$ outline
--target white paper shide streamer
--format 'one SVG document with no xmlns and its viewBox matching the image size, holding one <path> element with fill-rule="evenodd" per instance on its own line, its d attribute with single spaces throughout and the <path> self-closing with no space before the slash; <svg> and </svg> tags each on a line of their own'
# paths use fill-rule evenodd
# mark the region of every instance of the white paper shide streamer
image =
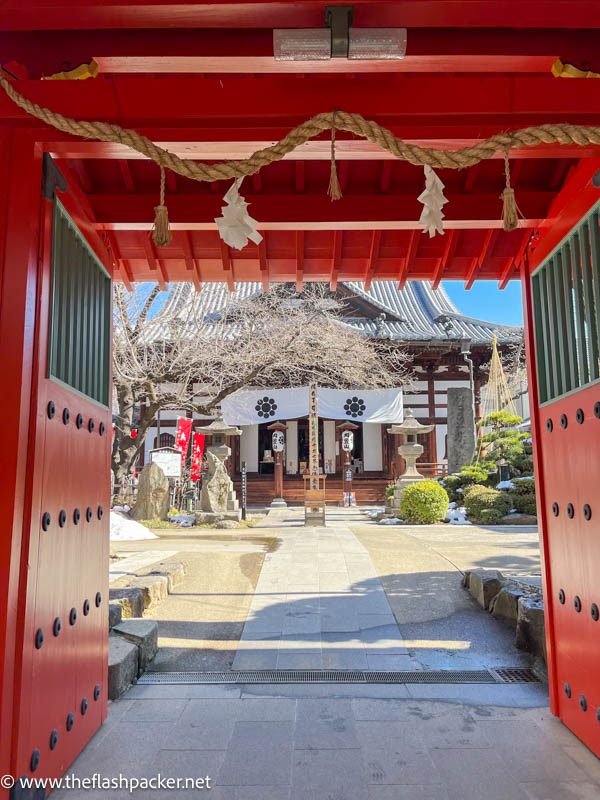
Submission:
<svg viewBox="0 0 600 800">
<path fill-rule="evenodd" d="M 247 209 L 249 205 L 239 193 L 240 188 L 243 178 L 237 178 L 225 195 L 224 200 L 227 205 L 220 208 L 223 215 L 215 219 L 222 240 L 228 245 L 238 250 L 242 249 L 247 245 L 249 240 L 259 245 L 263 238 L 257 230 L 257 221 L 248 214 Z"/>
<path fill-rule="evenodd" d="M 431 239 L 437 233 L 444 235 L 443 224 L 444 213 L 442 209 L 447 200 L 443 193 L 444 185 L 433 169 L 428 165 L 424 165 L 425 181 L 425 189 L 417 199 L 424 205 L 419 221 L 424 226 L 423 233 L 428 232 Z"/>
</svg>

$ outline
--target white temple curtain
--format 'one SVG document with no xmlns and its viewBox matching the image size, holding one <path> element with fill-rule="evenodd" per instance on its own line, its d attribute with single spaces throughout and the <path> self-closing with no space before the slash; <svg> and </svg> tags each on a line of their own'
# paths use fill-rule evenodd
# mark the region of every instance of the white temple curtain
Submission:
<svg viewBox="0 0 600 800">
<path fill-rule="evenodd" d="M 364 389 L 342 390 L 318 388 L 318 413 L 321 418 L 385 424 L 397 423 L 403 421 L 403 406 L 402 389 L 398 388 L 375 390 Z M 229 425 L 247 425 L 306 416 L 308 412 L 308 387 L 299 387 L 291 389 L 255 389 L 238 391 L 223 400 L 221 404 L 224 418 Z"/>
</svg>

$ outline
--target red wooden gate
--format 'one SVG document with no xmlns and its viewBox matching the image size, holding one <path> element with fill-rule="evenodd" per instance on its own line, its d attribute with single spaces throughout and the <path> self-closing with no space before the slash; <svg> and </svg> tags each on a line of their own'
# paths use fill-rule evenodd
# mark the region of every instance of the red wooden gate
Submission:
<svg viewBox="0 0 600 800">
<path fill-rule="evenodd" d="M 538 497 L 544 558 L 546 626 L 551 708 L 593 752 L 600 756 L 600 517 L 598 478 L 600 471 L 600 203 L 596 203 L 562 238 L 554 231 L 554 240 L 535 253 L 535 269 L 522 274 L 528 333 Z M 597 188 L 589 196 L 598 198 Z M 561 222 L 564 235 L 566 215 Z"/>
<path fill-rule="evenodd" d="M 60 777 L 105 719 L 107 704 L 108 575 L 111 417 L 109 407 L 111 296 L 111 280 L 101 261 L 81 231 L 86 222 L 53 162 L 46 156 L 41 221 L 36 330 L 28 460 L 29 468 L 24 547 L 19 597 L 22 626 L 21 652 L 17 654 L 15 673 L 15 714 L 12 768 L 13 776 Z M 57 198 L 56 185 L 67 190 Z M 20 796 L 18 784 L 13 795 Z"/>
</svg>

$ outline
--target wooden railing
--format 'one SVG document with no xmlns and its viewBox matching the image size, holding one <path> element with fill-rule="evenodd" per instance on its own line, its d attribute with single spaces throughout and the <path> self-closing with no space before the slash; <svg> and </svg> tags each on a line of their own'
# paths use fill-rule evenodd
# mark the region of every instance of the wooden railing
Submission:
<svg viewBox="0 0 600 800">
<path fill-rule="evenodd" d="M 417 470 L 425 476 L 434 478 L 441 477 L 445 477 L 447 474 L 447 464 L 443 462 L 433 462 L 429 463 L 417 462 Z"/>
</svg>

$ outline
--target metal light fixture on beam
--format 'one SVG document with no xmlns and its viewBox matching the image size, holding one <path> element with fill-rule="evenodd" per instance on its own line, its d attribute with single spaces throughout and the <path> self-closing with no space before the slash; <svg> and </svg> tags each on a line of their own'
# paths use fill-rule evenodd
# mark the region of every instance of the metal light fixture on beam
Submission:
<svg viewBox="0 0 600 800">
<path fill-rule="evenodd" d="M 353 10 L 352 6 L 340 6 L 325 7 L 325 27 L 310 29 L 273 29 L 274 57 L 276 61 L 308 61 L 329 60 L 333 58 L 346 58 L 352 60 L 380 60 L 403 59 L 406 53 L 407 33 L 405 28 L 352 28 Z"/>
</svg>

